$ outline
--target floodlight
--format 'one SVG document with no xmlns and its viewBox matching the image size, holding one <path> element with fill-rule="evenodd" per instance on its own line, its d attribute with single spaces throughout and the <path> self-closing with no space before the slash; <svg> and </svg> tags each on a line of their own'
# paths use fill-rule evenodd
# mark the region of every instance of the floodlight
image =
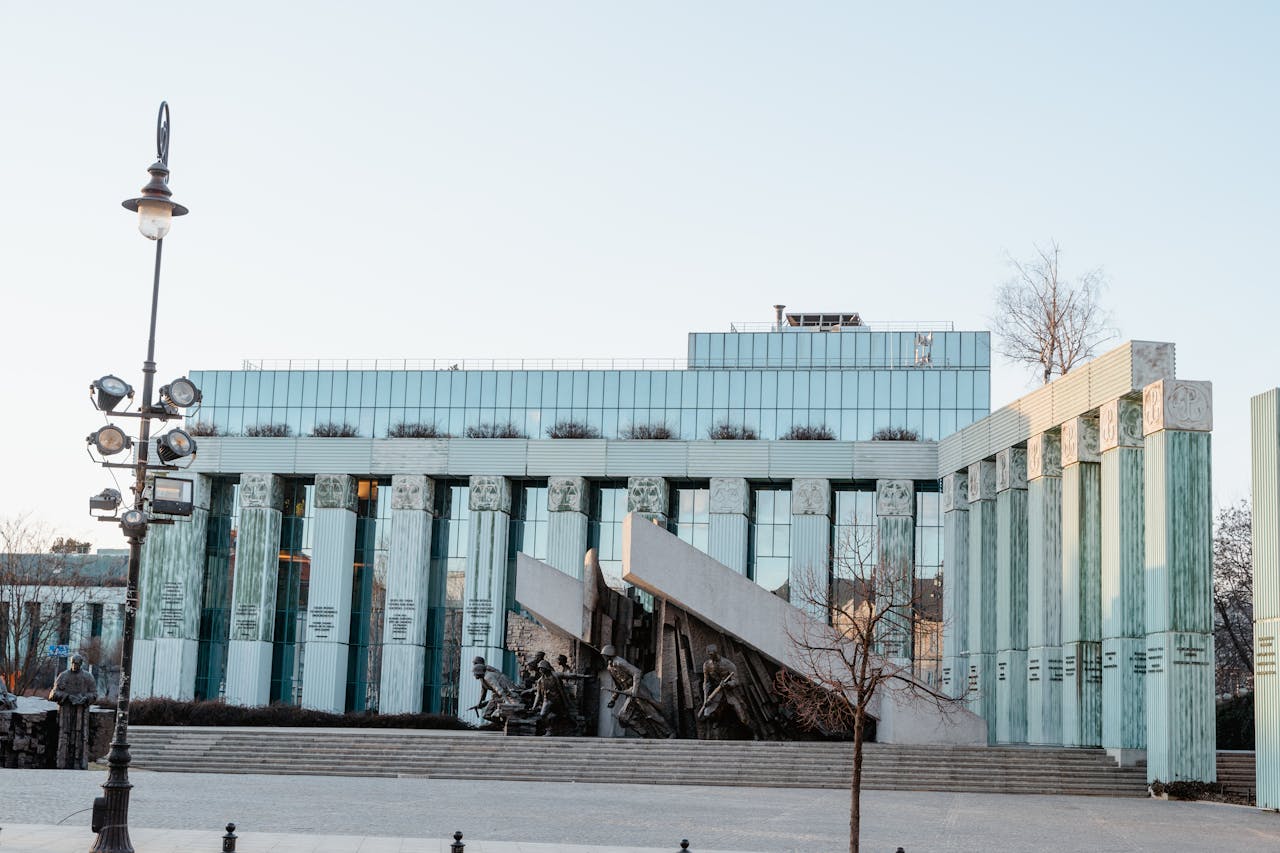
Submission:
<svg viewBox="0 0 1280 853">
<path fill-rule="evenodd" d="M 200 402 L 203 396 L 200 391 L 187 377 L 180 377 L 159 389 L 159 395 L 162 401 L 170 406 L 181 409 L 188 408 Z"/>
<path fill-rule="evenodd" d="M 135 537 L 139 537 L 144 534 L 146 529 L 148 520 L 146 515 L 143 511 L 136 509 L 130 509 L 121 515 L 120 522 L 122 528 L 127 536 Z"/>
<path fill-rule="evenodd" d="M 133 389 L 127 382 L 113 375 L 106 375 L 90 384 L 90 389 L 93 394 L 95 407 L 106 412 L 113 411 L 120 402 L 126 397 L 132 399 L 134 395 Z"/>
<path fill-rule="evenodd" d="M 112 512 L 118 508 L 121 502 L 121 496 L 119 490 L 108 488 L 103 490 L 100 494 L 93 496 L 89 499 L 90 507 L 91 512 L 96 511 Z"/>
<path fill-rule="evenodd" d="M 192 480 L 163 477 L 156 477 L 153 483 L 152 506 L 153 511 L 170 515 L 189 516 L 193 513 L 193 502 L 194 484 Z"/>
<path fill-rule="evenodd" d="M 115 425 L 107 425 L 86 437 L 87 443 L 92 444 L 102 456 L 111 456 L 132 448 L 132 440 L 121 428 Z"/>
<path fill-rule="evenodd" d="M 193 454 L 196 449 L 196 443 L 186 431 L 179 429 L 174 429 L 156 439 L 158 457 L 162 462 L 167 463 Z"/>
</svg>

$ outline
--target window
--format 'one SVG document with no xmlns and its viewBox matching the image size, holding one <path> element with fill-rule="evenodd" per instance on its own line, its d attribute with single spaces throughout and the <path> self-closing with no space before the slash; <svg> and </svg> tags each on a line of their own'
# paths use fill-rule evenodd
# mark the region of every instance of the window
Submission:
<svg viewBox="0 0 1280 853">
<path fill-rule="evenodd" d="M 751 567 L 752 577 L 757 583 L 776 594 L 787 597 L 788 589 L 790 552 L 791 494 L 789 489 L 759 488 L 753 494 L 750 534 Z"/>
<path fill-rule="evenodd" d="M 706 553 L 708 549 L 709 517 L 709 488 L 677 487 L 674 504 L 676 508 L 674 533 L 680 538 L 694 547 Z"/>
</svg>

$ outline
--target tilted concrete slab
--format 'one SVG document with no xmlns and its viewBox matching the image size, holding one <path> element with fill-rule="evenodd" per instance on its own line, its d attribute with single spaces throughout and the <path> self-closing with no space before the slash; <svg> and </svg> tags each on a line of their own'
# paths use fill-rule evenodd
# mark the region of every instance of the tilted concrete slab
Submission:
<svg viewBox="0 0 1280 853">
<path fill-rule="evenodd" d="M 586 641 L 591 621 L 584 594 L 585 583 L 520 551 L 517 555 L 515 600 L 525 609 L 532 613 L 545 625 L 556 628 L 580 640 Z"/>
<path fill-rule="evenodd" d="M 804 636 L 811 641 L 826 634 L 834 642 L 837 636 L 828 626 L 640 516 L 628 514 L 623 525 L 623 579 L 652 594 L 665 599 L 797 673 L 804 674 L 813 667 L 803 659 L 791 636 Z M 867 709 L 877 720 L 877 740 L 887 743 L 922 744 L 986 745 L 988 728 L 982 718 L 958 706 L 939 707 L 935 701 L 895 690 L 882 690 L 878 701 Z"/>
</svg>

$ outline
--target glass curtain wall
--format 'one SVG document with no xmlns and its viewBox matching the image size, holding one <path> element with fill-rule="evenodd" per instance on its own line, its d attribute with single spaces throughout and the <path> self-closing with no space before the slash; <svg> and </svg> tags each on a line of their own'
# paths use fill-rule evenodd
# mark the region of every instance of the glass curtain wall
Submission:
<svg viewBox="0 0 1280 853">
<path fill-rule="evenodd" d="M 211 485 L 211 499 L 203 581 L 195 689 L 195 698 L 199 700 L 217 699 L 224 695 L 225 678 L 230 627 L 239 513 L 239 485 L 234 480 L 218 478 Z"/>
<path fill-rule="evenodd" d="M 361 479 L 357 484 L 357 513 L 353 573 L 346 696 L 346 709 L 350 711 L 376 710 L 377 706 L 381 658 L 382 626 L 385 601 L 385 581 L 390 531 L 390 480 Z"/>
<path fill-rule="evenodd" d="M 790 535 L 791 515 L 791 490 L 786 488 L 758 487 L 752 491 L 751 522 L 749 528 L 749 564 L 752 579 L 758 584 L 784 598 L 789 596 Z"/>
<path fill-rule="evenodd" d="M 615 589 L 623 590 L 627 587 L 622 580 L 622 522 L 626 515 L 627 499 L 627 489 L 625 481 L 602 481 L 592 492 L 588 527 L 589 547 L 596 547 L 602 573 L 607 583 Z"/>
<path fill-rule="evenodd" d="M 314 486 L 312 482 L 298 479 L 286 479 L 283 483 L 284 495 L 274 629 L 270 701 L 298 705 L 301 697 L 306 618 L 312 548 L 312 532 L 311 524 Z"/>
<path fill-rule="evenodd" d="M 423 710 L 449 715 L 456 714 L 457 706 L 462 630 L 462 615 L 469 520 L 469 487 L 466 481 L 439 480 L 436 485 L 431 557 L 430 600 L 427 635 L 429 645 L 427 651 L 427 671 L 424 678 Z"/>
<path fill-rule="evenodd" d="M 672 532 L 680 538 L 704 553 L 708 551 L 709 521 L 709 488 L 696 486 L 677 486 L 673 491 L 673 498 L 670 503 L 675 509 L 672 520 L 673 524 Z"/>
</svg>

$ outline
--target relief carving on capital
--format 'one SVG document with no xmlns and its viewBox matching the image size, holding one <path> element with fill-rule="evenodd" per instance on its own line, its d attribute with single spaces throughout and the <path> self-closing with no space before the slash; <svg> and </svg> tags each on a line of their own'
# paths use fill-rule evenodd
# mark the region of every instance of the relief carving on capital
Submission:
<svg viewBox="0 0 1280 853">
<path fill-rule="evenodd" d="M 405 475 L 394 475 L 392 479 L 392 510 L 430 511 L 434 503 L 434 481 L 424 475 Z"/>
<path fill-rule="evenodd" d="M 1040 433 L 1029 438 L 1027 448 L 1027 473 L 1028 479 L 1035 479 L 1043 477 L 1060 477 L 1062 472 L 1060 436 L 1052 433 Z"/>
<path fill-rule="evenodd" d="M 548 482 L 548 511 L 553 512 L 573 512 L 586 513 L 586 502 L 587 489 L 585 479 L 580 477 L 549 477 Z"/>
<path fill-rule="evenodd" d="M 914 494 L 914 482 L 910 480 L 878 480 L 876 484 L 876 516 L 914 516 L 915 503 Z"/>
<path fill-rule="evenodd" d="M 1099 427 L 1097 418 L 1081 416 L 1070 419 L 1061 425 L 1061 461 L 1064 466 L 1079 463 L 1096 463 L 1100 461 L 1099 448 Z"/>
<path fill-rule="evenodd" d="M 830 481 L 823 478 L 800 478 L 792 481 L 792 515 L 830 515 Z"/>
<path fill-rule="evenodd" d="M 718 514 L 740 514 L 744 515 L 748 512 L 749 498 L 749 491 L 745 478 L 727 477 L 715 477 L 710 479 L 710 512 Z"/>
<path fill-rule="evenodd" d="M 314 498 L 315 509 L 342 509 L 355 512 L 357 507 L 357 494 L 356 481 L 353 477 L 343 474 L 318 474 L 315 479 Z"/>
<path fill-rule="evenodd" d="M 628 479 L 627 504 L 627 513 L 636 512 L 654 514 L 666 514 L 668 510 L 668 490 L 665 478 L 659 477 L 632 477 Z"/>
<path fill-rule="evenodd" d="M 1025 489 L 1027 485 L 1027 451 L 1020 448 L 1011 448 L 998 452 L 996 458 L 996 491 L 1003 491 L 1011 489 Z"/>
<path fill-rule="evenodd" d="M 1143 447 L 1142 413 L 1142 405 L 1134 400 L 1118 399 L 1104 404 L 1099 408 L 1099 450 L 1104 451 L 1121 447 L 1130 448 Z"/>
<path fill-rule="evenodd" d="M 240 504 L 242 508 L 260 508 L 281 509 L 283 501 L 283 492 L 281 479 L 273 474 L 257 473 L 242 474 L 240 480 Z"/>
<path fill-rule="evenodd" d="M 942 511 L 968 510 L 968 471 L 948 474 L 943 478 L 942 497 Z"/>
<path fill-rule="evenodd" d="M 1165 379 L 1146 386 L 1143 395 L 1143 433 L 1147 435 L 1161 430 L 1212 431 L 1212 386 L 1210 382 L 1173 379 Z"/>
<path fill-rule="evenodd" d="M 477 475 L 470 478 L 468 506 L 471 511 L 485 511 L 510 512 L 512 499 L 510 482 L 506 477 L 491 475 Z"/>
<path fill-rule="evenodd" d="M 970 464 L 968 471 L 968 499 L 970 503 L 985 500 L 991 500 L 995 499 L 996 481 L 995 463 L 987 459 Z"/>
</svg>

